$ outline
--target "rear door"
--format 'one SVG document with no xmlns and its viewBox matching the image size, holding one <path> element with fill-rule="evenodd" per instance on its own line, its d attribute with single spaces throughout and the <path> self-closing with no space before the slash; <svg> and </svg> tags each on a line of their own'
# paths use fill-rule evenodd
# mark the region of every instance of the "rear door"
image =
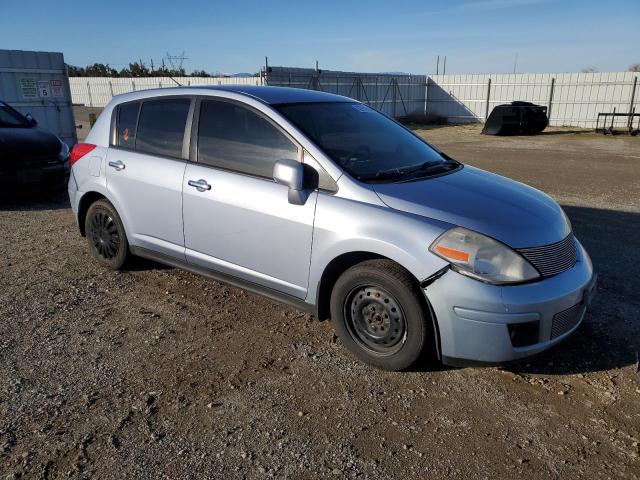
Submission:
<svg viewBox="0 0 640 480">
<path fill-rule="evenodd" d="M 288 188 L 274 182 L 272 177 L 273 165 L 277 160 L 286 159 L 300 160 L 301 149 L 288 135 L 260 112 L 240 103 L 224 100 L 202 100 L 194 122 L 193 148 L 192 159 L 198 161 L 187 165 L 184 181 L 184 224 L 186 255 L 190 263 L 224 273 L 301 298 L 306 297 L 314 217 L 317 193 L 313 192 L 304 205 L 293 205 L 288 202 Z"/>
<path fill-rule="evenodd" d="M 145 248 L 184 260 L 184 240 L 182 214 L 182 185 L 188 150 L 188 131 L 194 101 L 187 97 L 161 97 L 142 101 L 121 104 L 115 113 L 112 146 L 109 150 L 107 160 L 107 187 L 126 225 L 130 243 L 135 246 Z"/>
</svg>

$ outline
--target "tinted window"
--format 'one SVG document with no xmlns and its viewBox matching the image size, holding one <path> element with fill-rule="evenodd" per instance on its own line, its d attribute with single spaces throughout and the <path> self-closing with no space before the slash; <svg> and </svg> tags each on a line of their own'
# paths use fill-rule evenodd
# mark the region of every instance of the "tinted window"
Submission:
<svg viewBox="0 0 640 480">
<path fill-rule="evenodd" d="M 0 128 L 7 127 L 28 127 L 29 124 L 24 117 L 12 108 L 0 103 Z"/>
<path fill-rule="evenodd" d="M 191 100 L 187 98 L 180 99 L 173 99 L 146 101 L 142 103 L 135 147 L 137 151 L 181 158 L 184 133 Z"/>
<path fill-rule="evenodd" d="M 121 147 L 132 148 L 135 146 L 136 125 L 139 107 L 139 103 L 135 103 L 123 104 L 118 107 L 116 145 Z"/>
<path fill-rule="evenodd" d="M 198 161 L 213 166 L 258 176 L 272 178 L 273 166 L 277 160 L 297 158 L 297 148 L 287 137 L 268 121 L 251 110 L 228 102 L 214 101 L 204 101 L 201 105 L 198 133 Z"/>
<path fill-rule="evenodd" d="M 278 110 L 297 126 L 321 148 L 339 165 L 355 177 L 364 181 L 384 181 L 440 173 L 459 167 L 459 163 L 445 157 L 411 132 L 382 114 L 362 104 L 345 102 L 337 103 L 324 102 L 277 105 Z"/>
</svg>

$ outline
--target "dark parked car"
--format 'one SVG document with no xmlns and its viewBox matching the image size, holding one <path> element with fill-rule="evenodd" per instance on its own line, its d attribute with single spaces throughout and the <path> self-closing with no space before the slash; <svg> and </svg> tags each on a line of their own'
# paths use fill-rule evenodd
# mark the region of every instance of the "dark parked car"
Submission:
<svg viewBox="0 0 640 480">
<path fill-rule="evenodd" d="M 70 169 L 69 159 L 70 155 L 68 146 L 52 133 L 37 126 L 37 122 L 29 115 L 25 116 L 4 102 L 0 101 L 0 191 L 4 191 L 13 187 L 22 187 L 35 186 L 49 188 L 62 188 L 67 185 Z"/>
</svg>

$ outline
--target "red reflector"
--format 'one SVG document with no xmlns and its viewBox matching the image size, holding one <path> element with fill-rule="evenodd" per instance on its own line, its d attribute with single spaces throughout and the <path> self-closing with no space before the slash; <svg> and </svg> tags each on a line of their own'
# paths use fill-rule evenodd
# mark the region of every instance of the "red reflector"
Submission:
<svg viewBox="0 0 640 480">
<path fill-rule="evenodd" d="M 77 143 L 73 148 L 70 154 L 70 165 L 72 165 L 76 162 L 81 158 L 96 148 L 96 145 L 92 144 L 82 143 Z"/>
</svg>

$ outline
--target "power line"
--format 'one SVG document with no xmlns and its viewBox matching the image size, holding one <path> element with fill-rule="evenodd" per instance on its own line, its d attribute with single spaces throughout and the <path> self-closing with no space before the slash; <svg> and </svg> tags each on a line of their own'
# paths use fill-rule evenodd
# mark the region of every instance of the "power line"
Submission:
<svg viewBox="0 0 640 480">
<path fill-rule="evenodd" d="M 173 70 L 181 70 L 183 67 L 184 60 L 186 60 L 189 58 L 185 56 L 185 51 L 184 51 L 179 55 L 171 55 L 167 52 L 166 56 L 165 57 L 168 61 L 170 63 L 172 71 Z"/>
</svg>

